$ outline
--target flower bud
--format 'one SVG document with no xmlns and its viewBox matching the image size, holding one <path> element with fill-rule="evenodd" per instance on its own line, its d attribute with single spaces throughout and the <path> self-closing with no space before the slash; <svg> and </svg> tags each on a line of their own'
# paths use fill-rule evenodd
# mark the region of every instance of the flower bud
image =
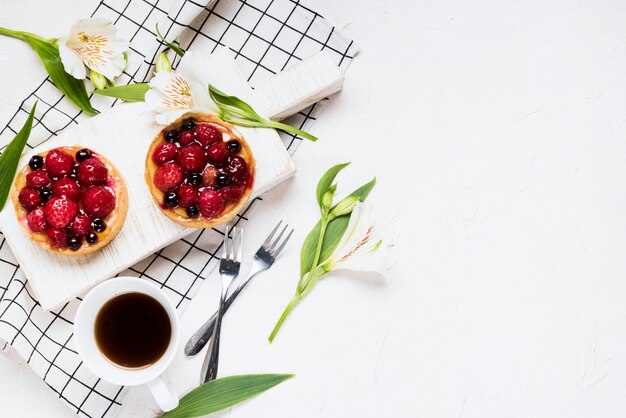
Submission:
<svg viewBox="0 0 626 418">
<path fill-rule="evenodd" d="M 171 72 L 172 70 L 170 61 L 166 54 L 162 52 L 158 55 L 155 66 L 155 72 Z"/>
<path fill-rule="evenodd" d="M 331 190 L 327 190 L 322 197 L 321 203 L 322 209 L 325 213 L 329 211 L 332 205 L 333 197 L 333 193 Z"/>
<path fill-rule="evenodd" d="M 102 89 L 106 88 L 107 83 L 107 79 L 101 74 L 93 70 L 90 70 L 90 79 L 92 83 L 96 89 Z"/>
<path fill-rule="evenodd" d="M 359 198 L 354 196 L 348 196 L 342 200 L 331 210 L 330 214 L 332 218 L 334 218 L 351 213 L 355 206 L 359 200 Z"/>
</svg>

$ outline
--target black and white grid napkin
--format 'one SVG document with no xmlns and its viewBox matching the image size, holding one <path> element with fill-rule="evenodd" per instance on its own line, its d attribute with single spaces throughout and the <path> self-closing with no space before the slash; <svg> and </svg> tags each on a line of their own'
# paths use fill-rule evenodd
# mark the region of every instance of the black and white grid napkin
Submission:
<svg viewBox="0 0 626 418">
<path fill-rule="evenodd" d="M 343 71 L 347 68 L 357 50 L 353 42 L 345 39 L 317 13 L 294 0 L 221 0 L 209 2 L 186 0 L 104 0 L 99 3 L 92 16 L 114 21 L 120 37 L 131 40 L 128 66 L 117 84 L 148 81 L 153 71 L 152 63 L 163 48 L 156 36 L 156 23 L 167 40 L 177 39 L 183 49 L 212 50 L 221 45 L 230 49 L 253 87 L 297 60 L 305 58 L 322 49 L 329 50 Z M 123 401 L 124 388 L 107 383 L 94 376 L 82 363 L 75 349 L 72 334 L 72 321 L 80 300 L 74 300 L 54 312 L 45 312 L 34 298 L 19 267 L 4 238 L 0 233 L 0 350 L 12 346 L 59 397 L 80 415 L 90 417 L 113 416 Z M 221 233 L 216 229 L 199 231 L 173 244 L 138 263 L 120 275 L 141 277 L 155 282 L 162 287 L 179 309 L 184 309 L 196 292 L 217 259 L 215 255 L 222 240 Z M 46 79 L 27 96 L 9 122 L 0 132 L 0 148 L 6 146 L 23 124 L 34 102 L 39 99 L 36 120 L 28 146 L 32 148 L 87 118 Z M 319 103 L 290 118 L 287 122 L 304 128 L 314 121 L 321 108 Z M 110 98 L 94 97 L 91 102 L 101 111 L 118 103 Z M 257 200 L 235 219 L 237 224 L 249 222 L 250 207 L 271 203 Z M 281 133 L 287 148 L 293 153 L 301 139 Z"/>
</svg>

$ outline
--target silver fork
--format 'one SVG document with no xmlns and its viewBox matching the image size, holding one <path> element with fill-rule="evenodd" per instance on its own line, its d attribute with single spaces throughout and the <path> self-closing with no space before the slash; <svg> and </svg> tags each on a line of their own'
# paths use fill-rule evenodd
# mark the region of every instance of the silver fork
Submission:
<svg viewBox="0 0 626 418">
<path fill-rule="evenodd" d="M 201 374 L 201 384 L 213 380 L 217 377 L 221 326 L 225 300 L 230 286 L 239 273 L 241 260 L 243 249 L 243 229 L 238 231 L 236 227 L 232 227 L 232 238 L 229 238 L 229 227 L 226 226 L 224 238 L 222 256 L 219 269 L 222 281 L 222 290 L 219 307 L 216 315 L 215 330 L 204 361 Z"/>
<path fill-rule="evenodd" d="M 274 236 L 283 222 L 281 220 L 272 231 L 253 257 L 253 264 L 249 274 L 239 285 L 225 301 L 222 314 L 225 313 L 240 293 L 255 275 L 262 271 L 267 270 L 274 262 L 289 240 L 293 232 L 293 228 L 288 234 L 285 239 L 281 242 L 282 237 L 288 228 L 288 224 L 283 228 L 277 238 L 273 240 Z M 216 313 L 208 320 L 194 333 L 185 346 L 185 354 L 190 357 L 194 356 L 200 352 L 210 338 L 213 332 L 218 313 Z"/>
</svg>

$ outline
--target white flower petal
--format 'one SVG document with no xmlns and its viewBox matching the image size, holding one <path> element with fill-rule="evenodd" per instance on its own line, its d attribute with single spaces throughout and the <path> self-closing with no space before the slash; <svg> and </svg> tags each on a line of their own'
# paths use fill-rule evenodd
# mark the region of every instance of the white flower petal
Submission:
<svg viewBox="0 0 626 418">
<path fill-rule="evenodd" d="M 61 38 L 58 43 L 60 56 L 64 67 L 65 71 L 77 79 L 85 79 L 87 75 L 84 63 L 76 53 L 66 45 L 67 38 Z"/>
<path fill-rule="evenodd" d="M 374 272 L 382 274 L 395 263 L 395 247 L 387 239 L 380 237 L 380 228 L 377 228 L 372 220 L 371 208 L 361 203 L 357 203 L 352 213 L 348 227 L 337 248 L 325 265 L 330 270 L 347 270 L 367 272 Z"/>
<path fill-rule="evenodd" d="M 70 33 L 73 34 L 77 34 L 82 31 L 95 34 L 100 34 L 104 35 L 108 37 L 113 36 L 117 33 L 117 30 L 110 21 L 104 19 L 98 18 L 89 18 L 85 19 L 81 19 L 77 20 L 71 28 Z"/>
<path fill-rule="evenodd" d="M 187 52 L 179 64 L 177 71 L 168 72 L 162 71 L 156 73 L 149 83 L 150 88 L 145 97 L 147 105 L 157 114 L 156 119 L 158 123 L 163 124 L 169 123 L 186 112 L 195 111 L 217 114 L 218 110 L 208 92 L 208 84 L 199 81 L 195 76 L 194 66 L 201 65 L 201 59 L 192 52 Z"/>
<path fill-rule="evenodd" d="M 60 40 L 58 48 L 65 48 L 71 51 L 80 58 L 84 65 L 112 80 L 121 74 L 126 64 L 122 53 L 129 47 L 129 42 L 116 38 L 117 29 L 108 21 L 101 19 L 80 19 L 72 26 L 70 35 Z M 69 54 L 67 50 L 61 57 L 65 67 L 75 69 L 75 63 L 71 62 Z"/>
<path fill-rule="evenodd" d="M 126 67 L 126 61 L 121 53 L 114 58 L 104 64 L 100 65 L 94 65 L 91 69 L 104 75 L 107 79 L 112 80 L 121 75 Z"/>
</svg>

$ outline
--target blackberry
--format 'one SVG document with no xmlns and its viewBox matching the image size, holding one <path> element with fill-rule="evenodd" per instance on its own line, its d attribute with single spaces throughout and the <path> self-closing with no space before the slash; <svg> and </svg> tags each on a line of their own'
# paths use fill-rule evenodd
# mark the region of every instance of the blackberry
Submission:
<svg viewBox="0 0 626 418">
<path fill-rule="evenodd" d="M 187 214 L 189 217 L 190 218 L 197 218 L 199 215 L 199 209 L 195 206 L 191 206 L 186 209 Z"/>
<path fill-rule="evenodd" d="M 239 141 L 235 139 L 231 140 L 230 139 L 227 143 L 228 150 L 232 153 L 235 153 L 240 151 L 241 149 L 241 145 Z"/>
<path fill-rule="evenodd" d="M 182 124 L 182 128 L 185 130 L 193 130 L 195 127 L 195 122 L 191 119 L 185 119 Z"/>
<path fill-rule="evenodd" d="M 86 235 L 86 241 L 91 245 L 95 244 L 98 240 L 98 235 L 92 232 Z"/>
<path fill-rule="evenodd" d="M 86 160 L 92 156 L 90 150 L 86 149 L 80 149 L 76 154 L 76 161 L 80 163 Z"/>
<path fill-rule="evenodd" d="M 74 251 L 79 250 L 82 246 L 82 239 L 77 236 L 73 236 L 68 239 L 68 243 L 67 244 L 70 249 Z"/>
<path fill-rule="evenodd" d="M 29 163 L 29 167 L 33 170 L 37 170 L 42 168 L 44 164 L 44 160 L 41 156 L 37 155 L 35 155 L 30 159 Z"/>
<path fill-rule="evenodd" d="M 105 222 L 103 220 L 99 219 L 95 219 L 92 223 L 92 226 L 96 232 L 102 232 L 106 230 L 107 226 Z"/>
<path fill-rule="evenodd" d="M 169 130 L 171 131 L 167 131 L 165 135 L 165 140 L 168 142 L 176 142 L 178 139 L 178 132 L 175 130 Z"/>
<path fill-rule="evenodd" d="M 169 207 L 175 207 L 177 206 L 179 201 L 178 199 L 178 195 L 174 192 L 170 192 L 165 195 L 164 200 L 165 205 Z"/>
</svg>

